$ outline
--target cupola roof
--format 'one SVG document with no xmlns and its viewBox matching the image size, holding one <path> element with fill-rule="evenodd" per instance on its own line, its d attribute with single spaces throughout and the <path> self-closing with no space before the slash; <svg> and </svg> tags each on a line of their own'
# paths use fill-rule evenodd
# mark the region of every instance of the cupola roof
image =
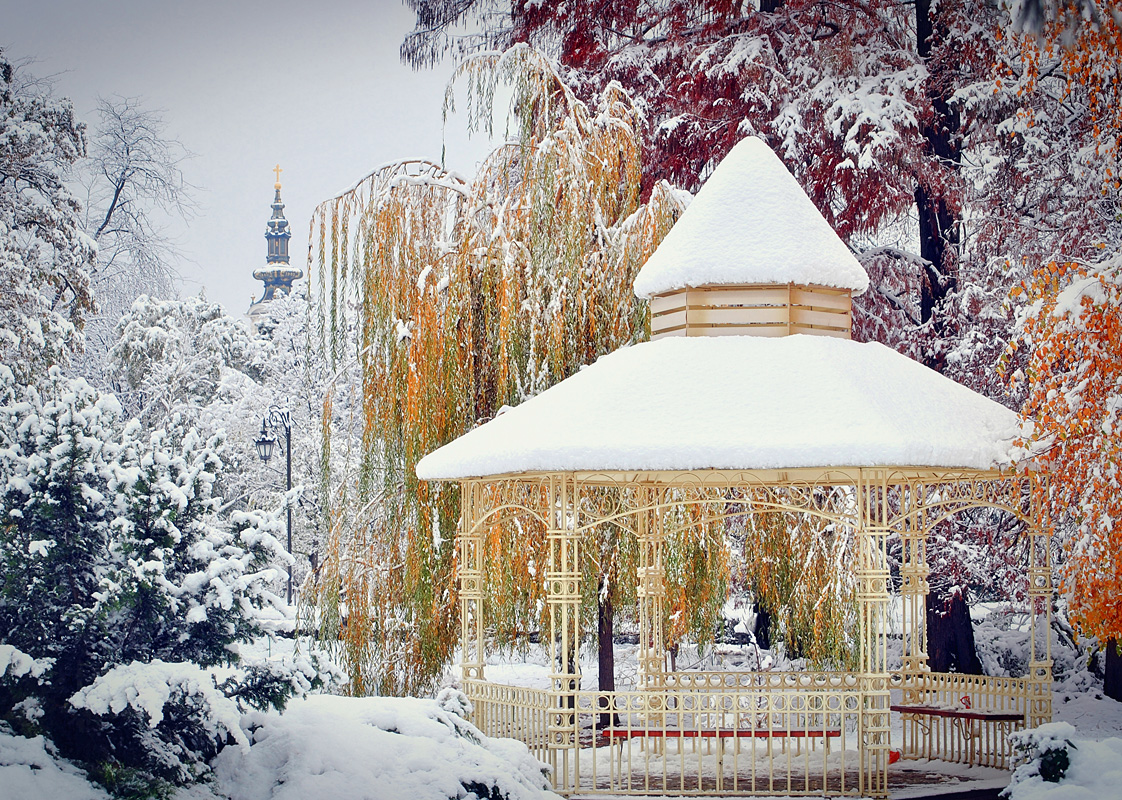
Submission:
<svg viewBox="0 0 1122 800">
<path fill-rule="evenodd" d="M 749 137 L 739 142 L 714 170 L 694 199 L 642 268 L 633 284 L 637 296 L 645 298 L 688 287 L 765 284 L 819 285 L 863 293 L 869 284 L 867 274 L 773 151 L 759 138 Z"/>
</svg>

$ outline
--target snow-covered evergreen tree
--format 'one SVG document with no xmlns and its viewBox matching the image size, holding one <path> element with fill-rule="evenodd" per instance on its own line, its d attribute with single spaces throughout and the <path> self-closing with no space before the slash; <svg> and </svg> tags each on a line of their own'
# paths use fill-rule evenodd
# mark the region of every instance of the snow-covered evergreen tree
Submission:
<svg viewBox="0 0 1122 800">
<path fill-rule="evenodd" d="M 81 327 L 94 305 L 90 287 L 90 277 L 97 246 L 81 229 L 79 204 L 66 185 L 72 165 L 86 153 L 85 127 L 76 120 L 70 101 L 54 98 L 48 84 L 39 81 L 8 61 L 0 49 L 0 288 L 0 363 L 8 365 L 23 381 L 43 373 L 47 365 L 60 363 L 81 346 Z"/>
<path fill-rule="evenodd" d="M 65 754 L 101 767 L 110 784 L 122 774 L 175 782 L 191 780 L 234 733 L 225 722 L 230 707 L 281 705 L 293 692 L 306 691 L 321 679 L 317 668 L 306 660 L 283 659 L 259 664 L 243 663 L 237 645 L 266 635 L 282 601 L 268 587 L 286 556 L 274 535 L 279 526 L 274 516 L 238 511 L 225 522 L 218 515 L 222 499 L 214 492 L 220 470 L 220 435 L 204 439 L 183 415 L 171 415 L 159 431 L 145 433 L 136 420 L 125 423 L 119 402 L 53 367 L 40 385 L 20 386 L 12 371 L 0 365 L 0 644 L 12 647 L 38 667 L 0 678 L 0 717 L 21 728 L 45 730 Z"/>
</svg>

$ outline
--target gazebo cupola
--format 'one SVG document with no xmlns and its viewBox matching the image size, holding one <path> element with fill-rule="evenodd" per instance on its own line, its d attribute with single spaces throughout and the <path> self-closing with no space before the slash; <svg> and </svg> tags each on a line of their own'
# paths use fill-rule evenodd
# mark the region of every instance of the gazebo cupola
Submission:
<svg viewBox="0 0 1122 800">
<path fill-rule="evenodd" d="M 863 293 L 869 284 L 866 273 L 772 150 L 759 138 L 749 137 L 738 143 L 716 169 L 640 272 L 634 284 L 636 295 L 650 299 L 652 340 L 670 336 L 780 336 L 804 334 L 851 338 L 851 297 Z"/>
</svg>

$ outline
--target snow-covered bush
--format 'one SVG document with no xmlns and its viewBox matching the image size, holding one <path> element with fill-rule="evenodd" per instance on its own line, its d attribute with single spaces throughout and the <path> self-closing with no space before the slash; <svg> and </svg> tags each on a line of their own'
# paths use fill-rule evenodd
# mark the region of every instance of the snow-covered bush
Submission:
<svg viewBox="0 0 1122 800">
<path fill-rule="evenodd" d="M 241 665 L 237 645 L 266 634 L 265 614 L 277 615 L 281 601 L 267 586 L 287 557 L 274 535 L 279 523 L 268 514 L 238 512 L 222 523 L 214 484 L 223 466 L 216 454 L 218 437 L 204 441 L 195 429 L 173 415 L 164 429 L 145 435 L 137 422 L 124 423 L 118 401 L 53 368 L 40 386 L 18 386 L 11 371 L 0 364 L 0 643 L 8 663 L 0 682 L 0 717 L 22 733 L 48 733 L 64 756 L 160 779 L 181 782 L 199 774 L 208 758 L 239 737 L 238 706 L 271 707 L 321 684 L 324 676 L 313 661 L 292 659 Z M 154 723 L 153 707 L 98 700 L 133 691 L 137 700 L 147 697 L 137 686 L 168 687 L 161 717 Z"/>
<path fill-rule="evenodd" d="M 1022 609 L 1007 609 L 991 612 L 975 624 L 975 638 L 983 675 L 1020 677 L 1027 674 L 1030 656 L 1029 623 L 1027 612 Z M 1089 660 L 1097 648 L 1097 641 L 1078 635 L 1066 619 L 1065 604 L 1061 599 L 1052 617 L 1051 636 L 1051 650 L 1055 690 L 1065 692 L 1083 692 L 1101 688 L 1101 676 L 1096 677 L 1089 668 Z"/>
<path fill-rule="evenodd" d="M 1057 783 L 1064 777 L 1071 763 L 1070 751 L 1076 747 L 1071 740 L 1078 734 L 1073 726 L 1064 721 L 1042 725 L 1034 729 L 1016 732 L 1010 736 L 1013 749 L 1016 766 L 1011 783 L 1013 785 L 1037 776 L 1043 781 Z"/>
<path fill-rule="evenodd" d="M 1078 731 L 1067 722 L 1056 722 L 1013 734 L 1013 744 L 1018 763 L 1009 786 L 1002 794 L 1008 800 L 1071 800 L 1075 798 L 1102 798 L 1115 796 L 1122 781 L 1122 739 L 1110 738 L 1100 741 L 1078 738 Z"/>
<path fill-rule="evenodd" d="M 240 727 L 241 714 L 237 704 L 219 691 L 211 674 L 191 663 L 156 660 L 146 663 L 137 661 L 113 668 L 73 696 L 69 704 L 113 723 L 104 730 L 112 751 L 120 753 L 136 752 L 139 768 L 162 779 L 177 783 L 185 783 L 207 770 L 206 761 L 215 756 L 230 741 L 248 748 L 248 741 Z"/>
<path fill-rule="evenodd" d="M 308 798 L 408 798 L 412 800 L 536 800 L 555 799 L 542 766 L 522 743 L 509 739 L 489 739 L 470 723 L 433 700 L 375 697 L 360 698 L 314 695 L 293 703 L 282 716 L 274 712 L 248 714 L 243 721 L 252 744 L 248 749 L 226 748 L 214 762 L 215 787 L 232 800 L 304 800 Z M 445 706 L 459 707 L 452 690 L 445 697 Z"/>
<path fill-rule="evenodd" d="M 88 782 L 80 769 L 68 761 L 59 757 L 51 742 L 42 736 L 28 737 L 14 735 L 9 724 L 0 721 L 0 784 L 6 797 L 34 800 L 41 798 L 52 800 L 108 800 L 109 796 L 101 789 Z"/>
</svg>

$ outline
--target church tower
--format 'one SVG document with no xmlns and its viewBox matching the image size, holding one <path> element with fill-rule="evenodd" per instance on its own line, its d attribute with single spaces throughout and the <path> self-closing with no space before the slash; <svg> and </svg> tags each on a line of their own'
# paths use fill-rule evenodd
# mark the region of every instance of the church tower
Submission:
<svg viewBox="0 0 1122 800">
<path fill-rule="evenodd" d="M 250 319 L 256 324 L 264 314 L 266 305 L 276 296 L 277 291 L 283 294 L 290 294 L 294 281 L 303 277 L 302 269 L 289 265 L 289 240 L 291 236 L 287 220 L 284 215 L 284 204 L 281 198 L 281 184 L 279 178 L 281 170 L 278 164 L 274 169 L 276 175 L 275 196 L 272 205 L 273 213 L 267 224 L 265 235 L 267 242 L 267 254 L 265 267 L 254 270 L 253 276 L 264 283 L 264 289 L 260 299 L 252 303 L 247 313 Z"/>
</svg>

